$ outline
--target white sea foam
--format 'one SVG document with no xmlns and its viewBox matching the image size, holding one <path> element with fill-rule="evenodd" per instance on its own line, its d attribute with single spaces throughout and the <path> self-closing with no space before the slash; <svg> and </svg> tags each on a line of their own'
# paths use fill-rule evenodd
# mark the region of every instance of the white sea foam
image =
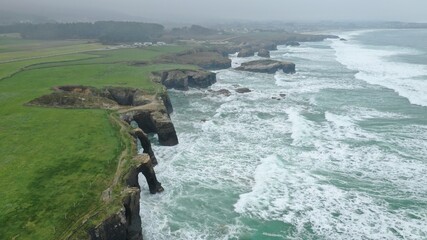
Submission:
<svg viewBox="0 0 427 240">
<path fill-rule="evenodd" d="M 362 126 L 370 121 L 409 121 L 411 117 L 399 112 L 388 112 L 373 108 L 348 105 L 325 106 L 322 93 L 323 89 L 362 89 L 366 84 L 355 83 L 349 70 L 341 77 L 330 79 L 331 71 L 322 72 L 318 65 L 323 60 L 307 56 L 310 50 L 308 45 L 294 51 L 294 56 L 315 62 L 306 65 L 302 63 L 299 73 L 291 75 L 279 74 L 273 75 L 242 72 L 231 69 L 218 71 L 218 83 L 212 86 L 212 90 L 227 89 L 233 94 L 229 97 L 217 96 L 203 90 L 191 90 L 187 92 L 172 91 L 171 99 L 185 105 L 174 104 L 175 112 L 172 116 L 180 141 L 179 145 L 172 147 L 153 146 L 159 162 L 155 172 L 167 191 L 159 195 L 151 196 L 143 182 L 141 209 L 145 239 L 244 239 L 256 230 L 260 223 L 278 221 L 294 226 L 287 232 L 260 232 L 264 238 L 300 239 L 421 239 L 427 236 L 427 212 L 415 204 L 424 204 L 427 197 L 427 167 L 425 163 L 427 152 L 427 129 L 425 125 L 414 123 L 398 128 L 391 124 L 384 124 L 374 130 Z M 335 56 L 331 49 L 316 48 L 317 54 L 326 54 L 328 69 L 340 64 L 329 61 Z M 238 87 L 248 87 L 254 91 L 246 95 L 233 92 Z M 286 97 L 279 102 L 270 98 L 286 92 Z M 280 55 L 272 51 L 272 57 Z M 289 48 L 291 58 L 293 49 Z"/>
<path fill-rule="evenodd" d="M 365 46 L 351 38 L 361 33 L 359 32 L 354 34 L 347 35 L 351 41 L 345 41 L 333 40 L 331 46 L 336 50 L 336 59 L 351 70 L 358 71 L 355 76 L 359 79 L 367 82 L 371 84 L 377 84 L 396 91 L 399 95 L 408 99 L 411 103 L 423 106 L 427 106 L 427 66 L 394 61 L 390 60 L 390 57 L 403 54 L 416 54 L 418 51 L 398 48 L 391 49 L 389 46 L 382 49 L 375 47 Z"/>
<path fill-rule="evenodd" d="M 305 235 L 307 230 L 303 228 L 308 224 L 312 225 L 312 229 L 320 236 L 327 239 L 398 239 L 397 234 L 407 239 L 415 239 L 424 232 L 426 214 L 416 214 L 422 219 L 412 219 L 400 211 L 391 212 L 387 211 L 387 202 L 378 201 L 367 195 L 352 191 L 340 189 L 305 171 L 290 165 L 284 165 L 277 156 L 269 156 L 261 161 L 255 172 L 255 182 L 250 193 L 241 194 L 239 199 L 234 206 L 236 211 L 241 214 L 266 220 L 277 220 L 293 224 L 298 230 L 291 236 L 281 236 L 287 238 L 299 238 Z"/>
</svg>

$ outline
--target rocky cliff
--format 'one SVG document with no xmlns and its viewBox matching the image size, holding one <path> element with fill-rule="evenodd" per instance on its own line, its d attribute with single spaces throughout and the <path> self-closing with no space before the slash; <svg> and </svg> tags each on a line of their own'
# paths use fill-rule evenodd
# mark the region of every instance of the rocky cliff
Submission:
<svg viewBox="0 0 427 240">
<path fill-rule="evenodd" d="M 178 69 L 174 70 L 170 70 L 157 72 L 152 72 L 152 80 L 159 83 L 163 84 L 166 88 L 171 89 L 183 90 L 187 90 L 191 87 L 198 88 L 206 88 L 210 86 L 216 82 L 216 74 L 214 73 L 203 70 L 185 70 Z"/>
</svg>

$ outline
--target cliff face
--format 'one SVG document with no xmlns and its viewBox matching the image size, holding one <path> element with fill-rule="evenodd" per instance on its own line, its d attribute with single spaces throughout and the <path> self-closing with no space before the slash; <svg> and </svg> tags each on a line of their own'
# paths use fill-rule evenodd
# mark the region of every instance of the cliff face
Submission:
<svg viewBox="0 0 427 240">
<path fill-rule="evenodd" d="M 119 110 L 123 120 L 129 123 L 134 120 L 142 130 L 146 133 L 155 133 L 158 135 L 159 143 L 165 146 L 173 146 L 178 144 L 178 140 L 174 126 L 171 120 L 167 109 L 163 102 L 164 101 L 157 101 L 146 105 L 138 106 L 126 109 Z"/>
<path fill-rule="evenodd" d="M 141 240 L 144 238 L 142 236 L 141 221 L 139 213 L 140 211 L 139 203 L 140 199 L 140 192 L 139 188 L 126 188 L 123 192 L 122 206 L 120 210 L 106 219 L 100 224 L 88 232 L 90 239 L 95 240 Z"/>
<path fill-rule="evenodd" d="M 163 84 L 166 88 L 171 89 L 183 90 L 187 90 L 191 87 L 198 88 L 206 88 L 210 86 L 216 82 L 216 74 L 214 73 L 203 70 L 170 70 L 166 71 L 156 72 L 152 73 L 152 80 L 159 83 Z"/>
</svg>

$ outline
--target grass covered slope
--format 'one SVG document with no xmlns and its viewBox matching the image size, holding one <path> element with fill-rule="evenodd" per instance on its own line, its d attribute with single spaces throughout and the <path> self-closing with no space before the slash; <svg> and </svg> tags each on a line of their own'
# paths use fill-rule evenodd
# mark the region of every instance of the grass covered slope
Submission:
<svg viewBox="0 0 427 240">
<path fill-rule="evenodd" d="M 118 125 L 114 123 L 114 114 L 105 110 L 61 109 L 30 107 L 24 106 L 28 101 L 51 92 L 52 86 L 78 84 L 98 87 L 109 86 L 126 86 L 140 88 L 153 93 L 162 91 L 163 87 L 150 81 L 149 73 L 153 71 L 183 67 L 175 64 L 132 66 L 128 61 L 151 61 L 166 53 L 178 52 L 186 49 L 174 46 L 143 49 L 126 49 L 83 53 L 82 49 L 94 50 L 90 45 L 86 46 L 55 42 L 51 48 L 47 46 L 39 55 L 40 48 L 32 52 L 26 41 L 17 44 L 18 39 L 9 42 L 3 39 L 0 54 L 0 58 L 6 62 L 0 64 L 0 227 L 0 239 L 60 239 L 68 235 L 87 215 L 106 207 L 101 199 L 101 193 L 110 186 L 116 170 L 119 157 L 129 144 L 130 139 L 126 139 L 120 134 Z M 22 58 L 25 51 L 27 56 L 39 56 L 35 59 L 7 62 L 10 59 Z M 74 54 L 64 53 L 62 49 L 78 52 Z M 45 57 L 44 51 L 54 55 Z M 102 211 L 96 218 L 103 218 Z M 10 51 L 7 50 L 10 43 Z"/>
</svg>

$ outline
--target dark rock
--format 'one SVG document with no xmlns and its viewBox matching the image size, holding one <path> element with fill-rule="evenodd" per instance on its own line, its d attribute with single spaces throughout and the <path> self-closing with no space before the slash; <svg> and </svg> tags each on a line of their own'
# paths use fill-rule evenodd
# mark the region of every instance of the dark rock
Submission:
<svg viewBox="0 0 427 240">
<path fill-rule="evenodd" d="M 238 57 L 249 57 L 254 56 L 255 52 L 252 48 L 244 48 L 240 50 L 237 56 Z"/>
<path fill-rule="evenodd" d="M 171 89 L 184 90 L 188 90 L 188 80 L 189 76 L 184 73 L 183 71 L 176 70 L 174 71 L 166 71 L 162 73 L 161 78 L 161 82 L 166 88 Z"/>
<path fill-rule="evenodd" d="M 277 44 L 273 42 L 264 42 L 262 43 L 258 46 L 262 49 L 265 49 L 270 51 L 273 50 L 277 50 Z"/>
<path fill-rule="evenodd" d="M 171 101 L 167 92 L 165 90 L 165 92 L 161 94 L 161 98 L 165 107 L 166 107 L 168 114 L 172 113 L 173 111 L 173 107 Z"/>
<path fill-rule="evenodd" d="M 258 52 L 258 56 L 261 57 L 269 58 L 270 56 L 270 52 L 266 49 L 260 49 Z"/>
<path fill-rule="evenodd" d="M 154 166 L 152 162 L 151 161 L 150 157 L 145 154 L 141 155 L 138 155 L 133 158 L 134 166 L 131 168 L 138 173 L 142 173 L 146 179 L 151 194 L 154 194 L 165 191 L 161 184 L 157 179 L 156 176 L 153 166 Z"/>
<path fill-rule="evenodd" d="M 124 196 L 122 200 L 122 208 L 118 212 L 113 214 L 103 221 L 102 223 L 91 229 L 89 229 L 88 234 L 89 239 L 94 240 L 143 240 L 142 236 L 141 221 L 139 213 L 140 211 L 140 202 L 139 204 L 140 196 L 140 190 L 137 188 L 126 188 L 123 192 Z"/>
<path fill-rule="evenodd" d="M 127 230 L 127 239 L 132 240 L 143 240 L 142 233 L 140 211 L 140 188 L 126 188 L 124 191 L 124 196 L 122 201 L 125 209 L 126 214 Z"/>
<path fill-rule="evenodd" d="M 217 95 L 222 95 L 227 96 L 227 97 L 231 95 L 231 92 L 229 90 L 225 89 L 221 89 L 216 91 L 211 90 L 209 91 Z"/>
<path fill-rule="evenodd" d="M 149 108 L 146 109 L 134 110 L 123 114 L 122 118 L 128 121 L 134 120 L 142 130 L 146 133 L 157 133 L 160 144 L 166 146 L 173 146 L 178 144 L 178 140 L 174 126 L 165 108 L 163 112 L 156 108 L 151 109 Z"/>
<path fill-rule="evenodd" d="M 131 133 L 132 136 L 139 140 L 143 149 L 143 153 L 145 153 L 149 155 L 151 161 L 154 166 L 158 164 L 157 160 L 152 149 L 150 140 L 148 138 L 146 134 L 139 128 L 135 128 Z"/>
<path fill-rule="evenodd" d="M 283 98 L 286 97 L 286 94 L 281 93 L 281 94 L 278 95 Z"/>
<path fill-rule="evenodd" d="M 346 41 L 348 40 L 344 38 L 340 38 L 340 41 Z"/>
<path fill-rule="evenodd" d="M 169 89 L 186 90 L 190 87 L 205 88 L 210 86 L 216 82 L 216 74 L 214 73 L 202 70 L 168 70 L 170 71 L 157 72 L 153 73 L 153 80 L 162 83 L 165 87 Z"/>
<path fill-rule="evenodd" d="M 152 113 L 151 114 L 151 118 L 153 122 L 156 127 L 156 131 L 158 135 L 159 141 L 160 144 L 166 146 L 173 146 L 178 144 L 178 140 L 174 126 L 171 120 L 167 114 L 159 112 L 154 112 Z"/>
<path fill-rule="evenodd" d="M 126 116 L 128 122 L 131 122 L 132 120 L 136 122 L 139 128 L 140 128 L 146 133 L 157 133 L 157 129 L 156 126 L 153 121 L 151 115 L 151 111 L 147 110 L 148 111 L 143 110 L 141 111 L 139 111 L 133 112 L 128 115 L 123 115 Z"/>
<path fill-rule="evenodd" d="M 242 63 L 240 67 L 236 68 L 238 70 L 248 71 L 253 72 L 270 73 L 270 74 L 274 73 L 279 70 L 283 70 L 284 73 L 294 73 L 295 71 L 295 64 L 291 62 L 285 62 L 273 60 L 255 60 L 257 61 L 252 61 L 244 63 Z"/>
<path fill-rule="evenodd" d="M 125 209 L 123 207 L 118 213 L 114 214 L 108 218 L 103 221 L 100 225 L 96 226 L 96 228 L 88 230 L 89 236 L 91 240 L 128 240 L 127 231 L 127 226 Z"/>
<path fill-rule="evenodd" d="M 248 93 L 252 91 L 248 88 L 239 88 L 235 90 L 237 93 Z"/>
<path fill-rule="evenodd" d="M 209 72 L 203 71 L 193 71 L 195 72 L 190 72 L 189 75 L 188 81 L 189 87 L 202 88 L 206 88 L 210 86 L 216 82 L 216 73 Z"/>
<path fill-rule="evenodd" d="M 288 41 L 284 44 L 287 46 L 300 46 L 300 43 L 296 41 Z"/>
</svg>

